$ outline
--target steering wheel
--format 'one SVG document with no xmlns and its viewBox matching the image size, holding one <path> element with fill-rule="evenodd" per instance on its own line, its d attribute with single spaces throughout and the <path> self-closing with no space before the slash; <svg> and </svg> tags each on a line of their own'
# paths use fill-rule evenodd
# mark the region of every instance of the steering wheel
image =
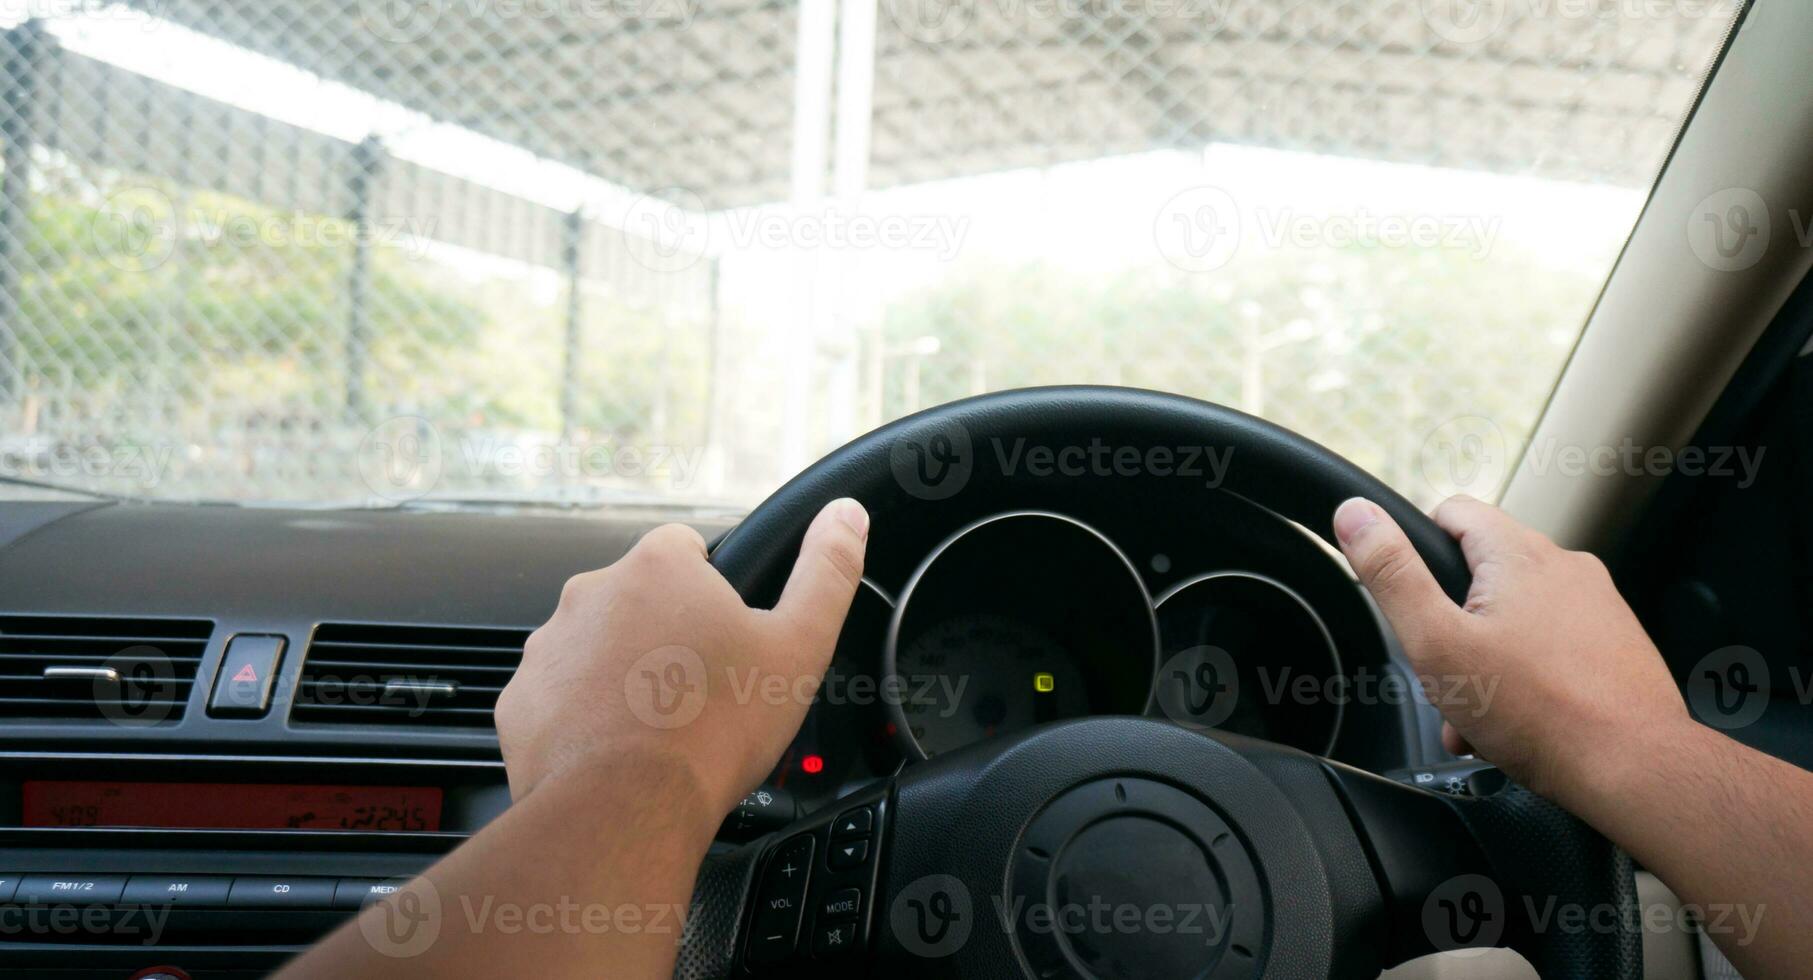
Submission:
<svg viewBox="0 0 1813 980">
<path fill-rule="evenodd" d="M 1580 820 L 1502 777 L 1480 779 L 1477 796 L 1435 794 L 1280 745 L 1138 718 L 1106 717 L 1056 723 L 943 754 L 740 849 L 712 854 L 701 870 L 675 973 L 681 978 L 874 974 L 1004 977 L 1376 977 L 1381 969 L 1437 949 L 1510 946 L 1548 977 L 1639 978 L 1641 951 L 1632 861 Z M 710 560 L 749 602 L 768 603 L 778 594 L 812 516 L 836 496 L 854 496 L 873 514 L 871 546 L 968 497 L 1012 496 L 1022 477 L 993 446 L 1018 440 L 1052 447 L 1096 442 L 1146 453 L 1157 447 L 1217 446 L 1231 453 L 1218 486 L 1327 536 L 1333 509 L 1346 497 L 1366 496 L 1393 515 L 1451 598 L 1462 600 L 1470 578 L 1456 543 L 1408 501 L 1327 449 L 1257 418 L 1184 397 L 1128 389 L 1061 387 L 1004 392 L 949 404 L 897 421 L 838 449 L 777 491 L 720 543 Z"/>
</svg>

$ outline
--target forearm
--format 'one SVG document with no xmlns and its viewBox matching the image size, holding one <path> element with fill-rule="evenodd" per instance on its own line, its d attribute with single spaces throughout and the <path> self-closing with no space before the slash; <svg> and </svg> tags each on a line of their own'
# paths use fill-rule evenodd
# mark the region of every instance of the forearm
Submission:
<svg viewBox="0 0 1813 980">
<path fill-rule="evenodd" d="M 1602 562 L 1588 554 L 1567 551 L 1488 504 L 1456 496 L 1436 509 L 1434 520 L 1457 539 L 1473 576 L 1465 603 L 1457 607 L 1426 568 L 1401 527 L 1379 506 L 1359 499 L 1345 502 L 1334 515 L 1333 531 L 1361 581 L 1387 616 L 1420 676 L 1490 680 L 1490 693 L 1448 692 L 1437 701 L 1450 728 L 1445 743 L 1470 749 L 1595 827 L 1707 916 L 1705 931 L 1750 980 L 1801 975 L 1813 957 L 1813 909 L 1805 870 L 1813 864 L 1813 774 L 1755 752 L 1692 720 L 1672 673 Z"/>
<path fill-rule="evenodd" d="M 1813 903 L 1809 903 L 1806 870 L 1813 865 L 1813 774 L 1749 748 L 1706 726 L 1684 719 L 1673 731 L 1632 731 L 1621 746 L 1610 746 L 1588 758 L 1562 791 L 1561 803 L 1597 828 L 1668 885 L 1689 905 L 1704 911 L 1706 932 L 1749 980 L 1804 975 L 1806 964 L 1813 961 Z"/>
<path fill-rule="evenodd" d="M 603 760 L 599 767 L 573 769 L 545 780 L 496 821 L 429 870 L 403 894 L 368 909 L 286 968 L 285 977 L 533 976 L 537 977 L 600 976 L 665 978 L 671 974 L 695 876 L 719 820 L 691 783 L 684 767 L 637 760 Z M 431 943 L 417 937 L 433 932 Z"/>
</svg>

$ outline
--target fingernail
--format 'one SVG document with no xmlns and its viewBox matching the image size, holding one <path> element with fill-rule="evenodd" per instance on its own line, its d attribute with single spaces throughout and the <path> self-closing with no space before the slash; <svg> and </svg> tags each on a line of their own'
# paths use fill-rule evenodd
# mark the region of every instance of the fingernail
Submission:
<svg viewBox="0 0 1813 980">
<path fill-rule="evenodd" d="M 859 537 L 866 541 L 870 523 L 869 515 L 859 502 L 850 498 L 841 498 L 833 503 L 838 518 L 855 532 Z"/>
<path fill-rule="evenodd" d="M 1343 545 L 1348 544 L 1358 533 L 1379 521 L 1379 512 L 1377 506 L 1364 499 L 1355 497 L 1344 501 L 1336 510 L 1333 517 L 1333 528 L 1338 541 Z"/>
</svg>

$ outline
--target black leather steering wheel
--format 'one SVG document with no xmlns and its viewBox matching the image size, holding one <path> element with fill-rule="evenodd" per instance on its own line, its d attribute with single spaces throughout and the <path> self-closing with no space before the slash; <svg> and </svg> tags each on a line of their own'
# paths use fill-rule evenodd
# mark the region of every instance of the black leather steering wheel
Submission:
<svg viewBox="0 0 1813 980">
<path fill-rule="evenodd" d="M 1488 775 L 1468 798 L 1431 793 L 1276 744 L 1118 716 L 1057 723 L 941 755 L 738 850 L 714 853 L 701 870 L 675 976 L 687 978 L 861 974 L 972 977 L 1376 977 L 1381 969 L 1433 950 L 1498 945 L 1519 950 L 1546 977 L 1640 978 L 1641 948 L 1631 860 L 1585 824 L 1525 789 Z M 711 561 L 749 602 L 766 605 L 778 594 L 811 517 L 836 496 L 855 496 L 872 514 L 871 554 L 892 544 L 890 529 L 924 527 L 926 514 L 1013 495 L 1025 478 L 999 446 L 1107 444 L 1150 467 L 1156 448 L 1218 445 L 1229 453 L 1212 489 L 1239 495 L 1327 537 L 1333 509 L 1345 498 L 1365 495 L 1394 516 L 1450 596 L 1463 599 L 1470 579 L 1456 543 L 1408 501 L 1332 452 L 1284 429 L 1225 408 L 1173 395 L 1114 388 L 1064 387 L 1004 392 L 941 406 L 888 425 L 837 450 L 777 491 L 719 544 Z M 1073 479 L 1115 479 L 1125 474 L 1079 467 Z"/>
</svg>

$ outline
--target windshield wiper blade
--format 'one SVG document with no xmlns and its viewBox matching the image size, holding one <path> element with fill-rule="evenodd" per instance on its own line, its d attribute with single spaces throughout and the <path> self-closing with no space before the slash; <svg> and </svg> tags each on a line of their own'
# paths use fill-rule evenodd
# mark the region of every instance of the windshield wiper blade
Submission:
<svg viewBox="0 0 1813 980">
<path fill-rule="evenodd" d="M 711 502 L 671 500 L 658 495 L 614 488 L 592 488 L 585 497 L 514 496 L 510 495 L 496 496 L 433 493 L 391 503 L 378 509 L 398 511 L 454 511 L 466 509 L 502 509 L 591 511 L 607 508 L 644 508 L 661 511 L 683 511 L 704 514 L 735 511 L 731 505 Z"/>
<path fill-rule="evenodd" d="M 226 499 L 206 498 L 160 498 L 107 491 L 0 473 L 0 486 L 13 486 L 73 495 L 111 503 L 183 505 L 229 507 L 243 507 L 241 502 Z"/>
<path fill-rule="evenodd" d="M 0 473 L 0 485 L 14 486 L 35 489 L 86 497 L 93 499 L 118 502 L 130 501 L 138 499 L 118 494 L 8 474 Z"/>
</svg>

